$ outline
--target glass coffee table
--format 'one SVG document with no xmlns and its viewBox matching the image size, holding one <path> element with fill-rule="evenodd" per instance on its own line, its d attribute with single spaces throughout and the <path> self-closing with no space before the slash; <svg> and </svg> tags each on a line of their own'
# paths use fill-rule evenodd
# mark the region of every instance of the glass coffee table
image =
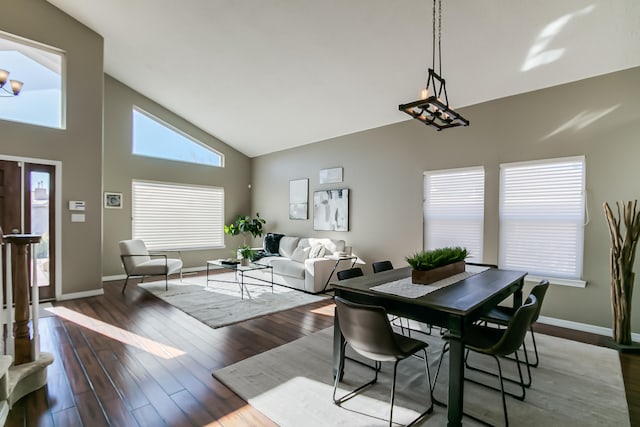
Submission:
<svg viewBox="0 0 640 427">
<path fill-rule="evenodd" d="M 247 265 L 242 265 L 238 262 L 227 262 L 223 259 L 205 261 L 207 269 L 206 272 L 206 287 L 212 281 L 230 283 L 236 283 L 240 289 L 242 300 L 244 296 L 245 291 L 249 299 L 252 297 L 246 285 L 259 286 L 270 286 L 273 294 L 273 268 L 268 265 L 257 263 L 250 263 Z M 222 269 L 235 272 L 235 281 L 224 280 L 213 278 L 215 275 L 210 275 L 210 271 L 219 270 Z M 260 270 L 270 270 L 270 280 L 246 274 Z M 245 277 L 262 282 L 265 284 L 255 283 L 245 283 Z"/>
</svg>

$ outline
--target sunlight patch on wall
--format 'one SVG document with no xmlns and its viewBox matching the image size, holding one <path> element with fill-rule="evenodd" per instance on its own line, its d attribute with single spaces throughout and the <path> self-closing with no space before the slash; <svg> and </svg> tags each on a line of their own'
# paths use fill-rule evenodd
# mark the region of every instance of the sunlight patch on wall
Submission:
<svg viewBox="0 0 640 427">
<path fill-rule="evenodd" d="M 82 314 L 64 307 L 51 307 L 46 310 L 62 318 L 85 328 L 113 339 L 125 344 L 133 346 L 163 359 L 172 359 L 186 354 L 185 352 L 144 337 Z"/>
<path fill-rule="evenodd" d="M 584 110 L 571 119 L 563 124 L 555 130 L 541 139 L 543 141 L 552 137 L 564 131 L 567 131 L 572 129 L 576 132 L 581 130 L 614 111 L 620 107 L 620 103 L 605 110 L 599 110 L 590 112 Z"/>
<path fill-rule="evenodd" d="M 560 59 L 564 54 L 566 49 L 562 48 L 552 49 L 546 49 L 550 44 L 563 29 L 573 18 L 581 15 L 585 15 L 591 12 L 595 9 L 595 5 L 591 5 L 572 13 L 564 15 L 545 26 L 539 34 L 529 51 L 521 69 L 522 73 L 528 71 L 534 68 L 554 62 Z"/>
</svg>

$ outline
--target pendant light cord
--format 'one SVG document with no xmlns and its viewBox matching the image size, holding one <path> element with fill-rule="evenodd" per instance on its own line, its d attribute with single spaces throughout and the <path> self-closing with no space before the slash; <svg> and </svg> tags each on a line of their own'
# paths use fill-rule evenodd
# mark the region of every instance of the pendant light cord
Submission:
<svg viewBox="0 0 640 427">
<path fill-rule="evenodd" d="M 439 14 L 438 19 L 438 53 L 439 71 L 439 75 L 442 76 L 442 68 L 441 47 L 441 31 L 442 13 L 441 0 L 438 0 L 438 9 Z"/>
<path fill-rule="evenodd" d="M 432 25 L 432 69 L 436 70 L 435 69 L 435 52 L 436 30 L 436 0 L 433 0 L 433 4 Z"/>
</svg>

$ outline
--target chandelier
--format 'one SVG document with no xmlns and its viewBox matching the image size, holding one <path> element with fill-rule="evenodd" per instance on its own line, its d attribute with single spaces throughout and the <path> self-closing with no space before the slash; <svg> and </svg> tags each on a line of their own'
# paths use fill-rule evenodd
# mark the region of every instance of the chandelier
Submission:
<svg viewBox="0 0 640 427">
<path fill-rule="evenodd" d="M 438 73 L 435 72 L 436 64 L 436 0 L 433 0 L 433 27 L 432 50 L 432 67 L 428 69 L 428 77 L 426 86 L 421 92 L 421 96 L 419 100 L 404 104 L 399 105 L 399 110 L 404 112 L 428 126 L 434 127 L 439 131 L 443 129 L 460 126 L 468 126 L 470 122 L 449 106 L 445 80 L 442 76 L 441 45 L 441 27 L 442 15 L 441 0 L 438 0 L 438 33 L 437 37 L 438 43 Z"/>
<path fill-rule="evenodd" d="M 20 92 L 23 86 L 23 82 L 16 80 L 9 80 L 11 90 L 8 90 L 4 87 L 7 82 L 10 73 L 6 70 L 0 69 L 0 89 L 3 89 L 0 92 L 0 96 L 7 97 L 13 96 L 17 96 Z"/>
</svg>

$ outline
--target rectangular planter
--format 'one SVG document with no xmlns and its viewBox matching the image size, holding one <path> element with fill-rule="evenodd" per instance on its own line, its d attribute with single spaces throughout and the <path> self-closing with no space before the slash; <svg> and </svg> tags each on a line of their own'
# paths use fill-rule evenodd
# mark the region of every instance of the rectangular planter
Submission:
<svg viewBox="0 0 640 427">
<path fill-rule="evenodd" d="M 425 271 L 416 270 L 412 270 L 412 283 L 417 284 L 430 284 L 435 282 L 465 271 L 465 261 L 460 261 Z"/>
</svg>

